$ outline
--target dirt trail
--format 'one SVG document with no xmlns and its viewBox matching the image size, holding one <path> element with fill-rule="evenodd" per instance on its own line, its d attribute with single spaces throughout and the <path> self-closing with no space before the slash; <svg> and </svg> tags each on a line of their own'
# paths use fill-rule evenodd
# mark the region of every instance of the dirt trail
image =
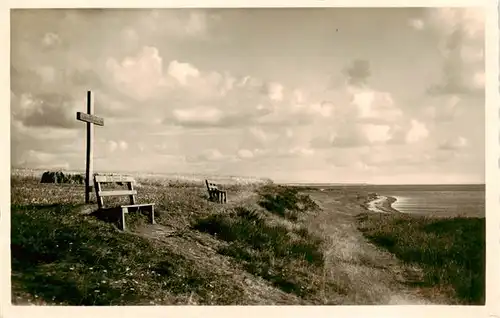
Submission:
<svg viewBox="0 0 500 318">
<path fill-rule="evenodd" d="M 310 192 L 310 196 L 319 204 L 322 210 L 319 214 L 311 217 L 310 223 L 311 229 L 320 232 L 327 242 L 328 248 L 326 254 L 327 269 L 325 275 L 329 275 L 329 278 L 341 285 L 346 292 L 344 298 L 339 300 L 341 304 L 380 304 L 413 305 L 434 304 L 420 296 L 417 290 L 412 290 L 402 284 L 412 277 L 418 277 L 420 274 L 418 270 L 405 267 L 391 254 L 379 249 L 367 241 L 357 229 L 355 216 L 364 210 L 357 204 L 346 202 L 345 200 L 337 201 L 333 195 L 326 193 Z"/>
</svg>

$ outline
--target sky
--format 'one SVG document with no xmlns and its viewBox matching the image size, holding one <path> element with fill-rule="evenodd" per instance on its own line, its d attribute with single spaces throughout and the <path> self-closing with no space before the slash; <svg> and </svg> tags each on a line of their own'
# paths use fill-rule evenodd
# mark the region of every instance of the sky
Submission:
<svg viewBox="0 0 500 318">
<path fill-rule="evenodd" d="M 170 9 L 146 10 L 87 9 L 11 10 L 11 167 L 85 170 L 85 123 L 76 120 L 76 111 L 86 111 L 87 90 L 92 91 L 95 115 L 103 117 L 105 125 L 94 128 L 94 170 L 101 171 L 214 174 L 271 178 L 278 182 L 336 183 L 351 182 L 406 184 L 431 183 L 483 183 L 485 179 L 484 12 L 473 8 L 344 8 L 282 9 Z"/>
</svg>

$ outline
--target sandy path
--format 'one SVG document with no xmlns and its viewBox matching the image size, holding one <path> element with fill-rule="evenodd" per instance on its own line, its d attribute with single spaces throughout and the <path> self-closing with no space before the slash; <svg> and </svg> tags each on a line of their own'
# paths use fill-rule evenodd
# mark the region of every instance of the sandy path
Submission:
<svg viewBox="0 0 500 318">
<path fill-rule="evenodd" d="M 319 204 L 322 209 L 316 216 L 312 216 L 310 221 L 311 229 L 320 233 L 328 241 L 326 255 L 327 269 L 325 275 L 342 286 L 346 291 L 345 295 L 336 296 L 328 301 L 340 304 L 354 304 L 358 305 L 369 304 L 381 305 L 386 304 L 408 305 L 433 304 L 419 296 L 417 290 L 411 290 L 402 284 L 405 279 L 405 275 L 418 275 L 418 269 L 405 268 L 392 254 L 381 250 L 367 241 L 357 229 L 355 216 L 363 211 L 363 208 L 356 204 L 336 199 L 334 194 L 315 192 L 310 192 L 311 197 Z M 384 198 L 379 198 L 371 207 L 378 209 Z"/>
</svg>

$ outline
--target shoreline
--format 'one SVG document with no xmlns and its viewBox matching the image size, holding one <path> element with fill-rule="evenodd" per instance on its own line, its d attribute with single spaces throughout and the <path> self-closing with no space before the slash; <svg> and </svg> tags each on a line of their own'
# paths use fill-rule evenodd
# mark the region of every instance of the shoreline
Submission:
<svg viewBox="0 0 500 318">
<path fill-rule="evenodd" d="M 396 213 L 400 214 L 401 212 L 399 210 L 392 208 L 392 204 L 397 201 L 397 198 L 389 196 L 385 196 L 377 194 L 374 199 L 369 201 L 366 205 L 366 209 L 372 212 L 381 213 Z"/>
</svg>

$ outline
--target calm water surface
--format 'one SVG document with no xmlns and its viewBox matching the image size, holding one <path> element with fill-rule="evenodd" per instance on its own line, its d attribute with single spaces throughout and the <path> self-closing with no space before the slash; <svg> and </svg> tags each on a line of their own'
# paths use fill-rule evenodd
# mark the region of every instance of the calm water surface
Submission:
<svg viewBox="0 0 500 318">
<path fill-rule="evenodd" d="M 485 185 L 363 185 L 354 185 L 352 186 L 344 186 L 343 189 L 353 189 L 374 192 L 380 195 L 395 197 L 398 200 L 391 206 L 395 209 L 403 213 L 420 214 L 427 214 L 447 216 L 454 216 L 458 215 L 485 217 Z M 322 185 L 318 188 L 337 188 L 340 186 L 334 186 Z"/>
</svg>

